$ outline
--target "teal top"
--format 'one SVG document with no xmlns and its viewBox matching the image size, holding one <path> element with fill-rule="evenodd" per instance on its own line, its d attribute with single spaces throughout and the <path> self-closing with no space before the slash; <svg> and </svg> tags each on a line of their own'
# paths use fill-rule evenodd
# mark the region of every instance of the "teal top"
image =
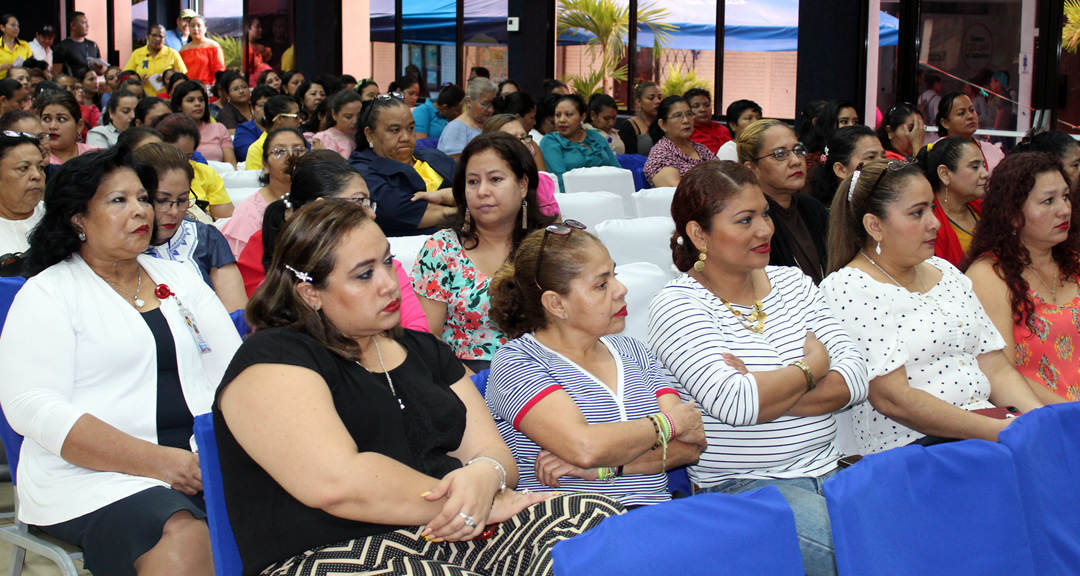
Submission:
<svg viewBox="0 0 1080 576">
<path fill-rule="evenodd" d="M 540 142 L 540 146 L 548 172 L 556 175 L 561 191 L 563 191 L 563 173 L 577 168 L 606 166 L 621 167 L 614 152 L 609 145 L 606 137 L 595 130 L 586 130 L 586 138 L 580 143 L 571 142 L 556 132 L 547 133 Z"/>
<path fill-rule="evenodd" d="M 440 138 L 449 120 L 443 117 L 434 104 L 434 99 L 429 98 L 425 103 L 415 108 L 412 112 L 415 123 L 415 131 L 426 134 L 428 138 Z"/>
</svg>

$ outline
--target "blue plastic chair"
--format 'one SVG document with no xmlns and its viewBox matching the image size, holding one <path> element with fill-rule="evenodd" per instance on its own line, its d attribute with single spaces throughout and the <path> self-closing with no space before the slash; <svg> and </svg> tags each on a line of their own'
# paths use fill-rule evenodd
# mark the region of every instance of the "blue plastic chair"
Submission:
<svg viewBox="0 0 1080 576">
<path fill-rule="evenodd" d="M 1076 574 L 1080 569 L 1080 495 L 1077 487 L 1080 471 L 1080 403 L 1069 403 L 1049 406 L 1026 414 L 999 434 L 999 440 L 1012 454 L 1021 488 L 1020 495 L 1038 574 L 1051 576 Z"/>
<path fill-rule="evenodd" d="M 417 140 L 416 143 L 415 148 L 419 150 L 424 149 L 436 149 L 440 138 L 434 137 L 430 137 L 423 139 Z"/>
<path fill-rule="evenodd" d="M 1035 574 L 1032 549 L 1023 516 L 1019 485 L 1009 449 L 999 444 L 974 439 L 929 447 L 907 446 L 868 456 L 824 483 L 839 575 L 911 576 L 980 575 L 1022 576 Z"/>
<path fill-rule="evenodd" d="M 624 154 L 616 156 L 617 160 L 622 168 L 632 171 L 635 185 L 635 192 L 649 187 L 645 179 L 643 170 L 647 157 L 637 154 Z"/>
<path fill-rule="evenodd" d="M 594 576 L 598 574 L 632 574 L 640 576 L 683 574 L 733 574 L 741 576 L 803 576 L 804 572 L 793 515 L 789 505 L 775 486 L 766 487 L 736 495 L 710 493 L 640 508 L 623 515 L 605 519 L 599 526 L 585 533 L 557 543 L 552 550 L 554 573 L 560 576 Z"/>
<path fill-rule="evenodd" d="M 45 557 L 56 564 L 64 576 L 77 576 L 78 572 L 73 562 L 83 557 L 82 551 L 70 553 L 62 547 L 30 532 L 30 527 L 18 519 L 18 494 L 16 489 L 15 494 L 15 525 L 0 528 L 0 540 L 10 543 L 14 546 L 8 573 L 12 576 L 19 576 L 22 572 L 26 552 L 30 551 Z M 17 472 L 23 438 L 13 430 L 0 409 L 0 437 L 6 452 L 13 488 L 17 485 Z M 26 282 L 25 278 L 20 277 L 0 278 L 0 333 L 16 294 Z"/>
<path fill-rule="evenodd" d="M 485 369 L 475 374 L 471 377 L 479 392 L 482 397 L 485 396 L 490 371 L 489 369 Z"/>
<path fill-rule="evenodd" d="M 229 519 L 225 501 L 223 482 L 212 414 L 205 414 L 194 417 L 194 433 L 199 452 L 199 458 L 210 533 L 215 572 L 219 576 L 241 576 L 243 572 L 243 565 Z"/>
</svg>

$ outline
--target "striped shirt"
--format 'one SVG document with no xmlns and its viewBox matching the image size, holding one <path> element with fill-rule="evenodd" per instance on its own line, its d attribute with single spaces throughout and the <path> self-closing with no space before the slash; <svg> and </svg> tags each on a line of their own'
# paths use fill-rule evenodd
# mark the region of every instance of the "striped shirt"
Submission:
<svg viewBox="0 0 1080 576">
<path fill-rule="evenodd" d="M 677 393 L 669 385 L 657 360 L 643 343 L 624 336 L 606 336 L 601 338 L 616 361 L 618 379 L 615 391 L 565 357 L 542 344 L 530 335 L 524 335 L 499 348 L 492 362 L 486 400 L 503 437 L 517 461 L 520 474 L 518 489 L 547 490 L 536 478 L 535 463 L 541 448 L 519 430 L 520 421 L 537 403 L 550 394 L 561 390 L 570 395 L 589 424 L 624 422 L 644 418 L 659 411 L 657 399 L 660 395 Z M 665 474 L 625 475 L 612 481 L 592 481 L 567 476 L 559 479 L 560 490 L 567 492 L 595 492 L 607 495 L 626 505 L 656 504 L 670 499 Z"/>
<path fill-rule="evenodd" d="M 808 417 L 782 416 L 768 423 L 759 423 L 759 392 L 753 372 L 780 369 L 803 357 L 803 344 L 807 331 L 813 331 L 829 352 L 831 368 L 844 378 L 850 393 L 849 406 L 866 400 L 868 388 L 866 363 L 848 336 L 833 317 L 818 289 L 798 268 L 769 266 L 765 269 L 773 288 L 762 300 L 767 317 L 763 334 L 754 334 L 744 327 L 717 297 L 686 274 L 672 281 L 657 294 L 650 306 L 649 343 L 685 400 L 694 400 L 702 411 L 708 446 L 697 464 L 689 469 L 692 481 L 705 488 L 733 478 L 789 478 L 819 476 L 833 470 L 841 454 L 835 446 L 836 423 L 832 414 Z M 750 373 L 745 375 L 726 365 L 722 353 L 730 353 L 742 359 Z M 746 316 L 752 309 L 732 304 Z"/>
</svg>

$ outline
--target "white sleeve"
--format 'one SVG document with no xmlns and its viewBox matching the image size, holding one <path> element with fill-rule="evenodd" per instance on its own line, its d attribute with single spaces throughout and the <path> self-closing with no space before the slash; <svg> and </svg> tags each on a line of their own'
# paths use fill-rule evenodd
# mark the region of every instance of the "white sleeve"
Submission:
<svg viewBox="0 0 1080 576">
<path fill-rule="evenodd" d="M 821 283 L 820 290 L 837 321 L 844 326 L 854 343 L 856 349 L 865 359 L 868 380 L 890 373 L 906 365 L 910 356 L 907 344 L 901 337 L 898 330 L 899 320 L 894 318 L 890 299 L 883 286 L 864 274 L 842 270 L 831 275 Z"/>
<path fill-rule="evenodd" d="M 849 391 L 850 399 L 845 408 L 866 400 L 868 392 L 867 364 L 861 353 L 853 343 L 851 338 L 834 316 L 820 289 L 813 284 L 810 278 L 804 275 L 804 283 L 803 288 L 811 293 L 812 308 L 807 311 L 807 324 L 828 351 L 831 365 L 830 370 L 838 372 L 844 379 Z"/>
</svg>

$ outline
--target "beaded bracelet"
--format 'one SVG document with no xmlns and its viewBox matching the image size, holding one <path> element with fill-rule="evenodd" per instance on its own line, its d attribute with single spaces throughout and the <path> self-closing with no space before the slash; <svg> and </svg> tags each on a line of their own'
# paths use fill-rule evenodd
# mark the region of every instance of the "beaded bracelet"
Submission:
<svg viewBox="0 0 1080 576">
<path fill-rule="evenodd" d="M 476 462 L 487 462 L 493 465 L 499 474 L 500 475 L 499 492 L 505 491 L 506 487 L 506 480 L 507 476 L 506 471 L 502 464 L 493 458 L 482 456 L 471 459 L 465 466 L 471 465 Z"/>
<path fill-rule="evenodd" d="M 667 422 L 670 429 L 670 433 L 668 438 L 668 442 L 678 435 L 677 434 L 673 419 L 671 417 L 666 411 L 662 411 L 661 414 Z"/>
</svg>

